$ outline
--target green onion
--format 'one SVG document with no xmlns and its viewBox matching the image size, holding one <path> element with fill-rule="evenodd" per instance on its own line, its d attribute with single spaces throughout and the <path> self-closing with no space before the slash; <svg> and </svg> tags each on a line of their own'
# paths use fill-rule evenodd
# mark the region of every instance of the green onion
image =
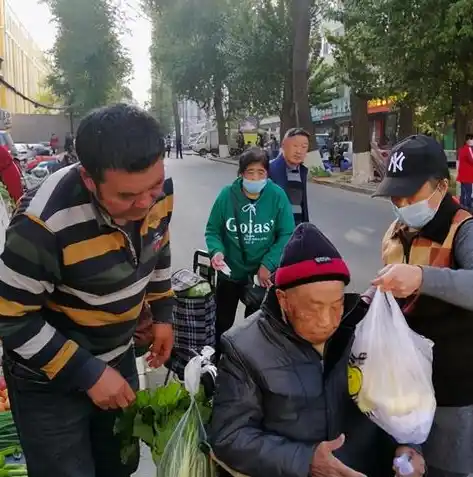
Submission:
<svg viewBox="0 0 473 477">
<path fill-rule="evenodd" d="M 189 408 L 181 419 L 166 446 L 158 467 L 158 477 L 216 477 L 216 469 L 214 464 L 207 455 L 202 452 L 199 445 L 205 440 L 205 431 L 196 400 L 192 399 Z"/>
</svg>

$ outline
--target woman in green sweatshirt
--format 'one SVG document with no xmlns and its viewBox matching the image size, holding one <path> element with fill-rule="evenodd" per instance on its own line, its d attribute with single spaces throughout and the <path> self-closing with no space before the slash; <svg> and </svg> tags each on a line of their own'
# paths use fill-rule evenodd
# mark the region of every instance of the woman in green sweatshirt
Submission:
<svg viewBox="0 0 473 477">
<path fill-rule="evenodd" d="M 271 285 L 270 277 L 278 266 L 283 248 L 294 230 L 295 225 L 291 206 L 286 194 L 282 189 L 268 178 L 269 161 L 264 151 L 257 148 L 252 148 L 243 153 L 240 157 L 238 177 L 232 184 L 223 188 L 213 205 L 207 225 L 205 234 L 207 247 L 212 260 L 212 266 L 219 272 L 216 291 L 217 316 L 216 321 L 217 358 L 219 354 L 220 336 L 233 325 L 239 300 L 244 301 L 245 286 L 256 277 L 260 285 L 266 288 Z M 258 310 L 247 306 L 245 312 L 245 317 Z"/>
</svg>

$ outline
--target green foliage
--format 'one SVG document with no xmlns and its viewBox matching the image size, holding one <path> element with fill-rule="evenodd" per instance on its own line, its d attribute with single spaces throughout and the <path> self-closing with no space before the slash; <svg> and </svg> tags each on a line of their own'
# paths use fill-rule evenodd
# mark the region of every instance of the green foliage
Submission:
<svg viewBox="0 0 473 477">
<path fill-rule="evenodd" d="M 193 99 L 206 108 L 214 106 L 214 100 L 219 91 L 223 92 L 224 107 L 227 120 L 249 115 L 260 117 L 281 113 L 285 86 L 292 76 L 292 20 L 289 0 L 242 0 L 238 2 L 227 0 L 143 0 L 146 10 L 153 21 L 156 33 L 151 51 L 154 71 L 159 71 L 178 96 Z M 312 70 L 311 95 L 317 102 L 329 102 L 333 95 L 326 90 L 332 86 L 325 65 Z M 317 32 L 316 17 L 320 10 L 315 1 L 310 16 L 314 19 L 313 32 Z M 318 35 L 314 33 L 312 41 L 313 50 L 317 55 L 320 45 Z"/>
<path fill-rule="evenodd" d="M 222 88 L 226 80 L 227 72 L 226 67 L 220 48 L 225 31 L 228 3 L 224 0 L 201 0 L 197 2 L 190 0 L 176 0 L 172 2 L 152 4 L 150 8 L 155 8 L 152 18 L 155 23 L 155 29 L 156 33 L 151 50 L 153 64 L 158 66 L 167 81 L 178 96 L 190 98 L 205 106 L 210 104 L 218 88 Z"/>
<path fill-rule="evenodd" d="M 473 93 L 473 3 L 469 0 L 343 0 L 343 10 L 333 14 L 345 25 L 345 36 L 331 39 L 336 48 L 335 55 L 337 67 L 346 83 L 353 87 L 356 92 L 372 96 L 382 96 L 401 95 L 400 101 L 416 105 L 425 105 L 434 123 L 453 116 L 456 107 L 470 116 Z"/>
<path fill-rule="evenodd" d="M 330 177 L 331 175 L 330 171 L 325 170 L 323 167 L 318 166 L 314 166 L 310 168 L 310 176 L 313 177 Z"/>
<path fill-rule="evenodd" d="M 227 32 L 221 48 L 228 66 L 230 90 L 236 109 L 251 115 L 262 116 L 280 113 L 285 80 L 292 61 L 291 53 L 290 16 L 288 4 L 286 0 L 244 0 L 240 3 L 235 2 L 231 15 L 231 20 L 227 22 Z"/>
<path fill-rule="evenodd" d="M 326 63 L 322 57 L 314 56 L 309 67 L 309 100 L 311 105 L 322 109 L 328 106 L 330 102 L 338 96 L 336 91 L 337 83 L 334 68 Z"/>
<path fill-rule="evenodd" d="M 191 398 L 181 383 L 171 381 L 168 385 L 159 387 L 155 391 L 148 390 L 138 391 L 135 403 L 123 412 L 116 422 L 114 431 L 119 437 L 122 443 L 122 462 L 127 462 L 130 457 L 134 455 L 139 439 L 150 447 L 155 463 L 159 460 L 178 423 L 190 406 Z M 209 422 L 211 414 L 211 405 L 205 395 L 202 387 L 196 397 L 198 408 L 204 424 Z"/>
<path fill-rule="evenodd" d="M 151 99 L 148 110 L 159 122 L 165 134 L 171 133 L 173 129 L 172 93 L 171 89 L 164 79 L 157 66 L 152 63 L 153 69 L 152 73 L 151 92 Z"/>
<path fill-rule="evenodd" d="M 119 40 L 119 12 L 111 0 L 89 0 L 85 1 L 69 0 L 43 0 L 49 7 L 58 30 L 56 41 L 52 51 L 53 63 L 53 72 L 48 79 L 48 83 L 55 95 L 61 98 L 79 112 L 84 112 L 117 99 L 123 99 L 129 96 L 129 90 L 125 89 L 131 70 L 131 63 Z"/>
</svg>

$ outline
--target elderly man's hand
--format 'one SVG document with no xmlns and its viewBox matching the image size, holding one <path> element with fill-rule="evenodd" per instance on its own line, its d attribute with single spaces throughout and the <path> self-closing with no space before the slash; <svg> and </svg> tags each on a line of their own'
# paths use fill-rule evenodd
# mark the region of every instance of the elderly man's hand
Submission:
<svg viewBox="0 0 473 477">
<path fill-rule="evenodd" d="M 408 476 L 411 477 L 422 477 L 426 471 L 424 458 L 414 449 L 410 447 L 406 446 L 401 446 L 396 449 L 396 458 L 403 454 L 407 454 L 410 458 L 410 462 L 414 469 L 413 473 Z M 394 467 L 393 469 L 396 473 L 396 477 L 400 477 L 400 475 L 397 468 Z"/>
<path fill-rule="evenodd" d="M 377 278 L 372 281 L 372 285 L 380 287 L 382 292 L 392 292 L 393 296 L 397 298 L 405 298 L 410 296 L 416 292 L 422 285 L 423 273 L 422 268 L 416 265 L 400 264 L 395 264 L 393 265 L 388 265 L 379 272 Z"/>
<path fill-rule="evenodd" d="M 336 440 L 322 442 L 318 445 L 314 454 L 311 466 L 311 477 L 365 477 L 364 475 L 352 469 L 344 464 L 332 454 L 332 452 L 342 447 L 345 441 L 345 437 L 342 433 Z"/>
</svg>

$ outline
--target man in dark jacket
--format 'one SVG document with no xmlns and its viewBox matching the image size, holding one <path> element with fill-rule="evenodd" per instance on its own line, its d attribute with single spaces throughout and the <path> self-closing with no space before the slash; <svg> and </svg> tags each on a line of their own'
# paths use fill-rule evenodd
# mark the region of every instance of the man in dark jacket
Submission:
<svg viewBox="0 0 473 477">
<path fill-rule="evenodd" d="M 314 226 L 308 223 L 299 225 L 285 248 L 281 264 L 275 276 L 275 287 L 269 291 L 262 309 L 240 327 L 233 329 L 224 335 L 222 342 L 223 355 L 219 367 L 212 419 L 209 430 L 211 444 L 217 459 L 236 471 L 252 477 L 386 477 L 392 475 L 393 456 L 406 453 L 410 458 L 415 471 L 410 477 L 418 477 L 423 474 L 423 458 L 410 446 L 398 446 L 392 439 L 360 412 L 348 394 L 348 363 L 355 327 L 365 314 L 367 306 L 357 295 L 345 295 L 345 288 L 350 279 L 348 268 L 331 242 Z"/>
<path fill-rule="evenodd" d="M 270 163 L 270 169 L 269 173 L 272 180 L 285 190 L 291 203 L 296 225 L 309 221 L 309 217 L 307 193 L 307 185 L 308 169 L 303 164 L 309 150 L 310 138 L 310 134 L 302 128 L 292 128 L 287 131 L 282 142 L 282 150 L 277 158 Z"/>
</svg>

